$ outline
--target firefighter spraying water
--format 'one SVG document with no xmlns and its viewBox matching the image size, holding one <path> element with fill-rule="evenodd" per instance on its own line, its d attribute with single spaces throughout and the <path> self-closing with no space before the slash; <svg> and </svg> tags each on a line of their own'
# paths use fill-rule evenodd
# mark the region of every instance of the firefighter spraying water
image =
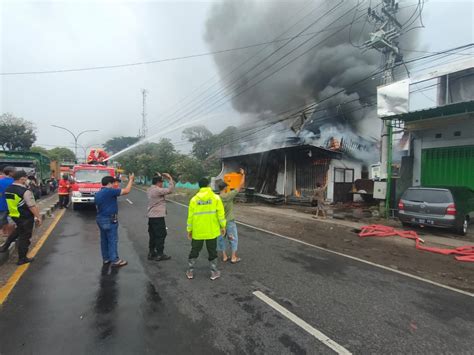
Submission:
<svg viewBox="0 0 474 355">
<path fill-rule="evenodd" d="M 108 160 L 109 156 L 103 149 L 97 148 L 92 148 L 90 152 L 87 159 L 87 164 L 102 164 L 106 165 Z"/>
</svg>

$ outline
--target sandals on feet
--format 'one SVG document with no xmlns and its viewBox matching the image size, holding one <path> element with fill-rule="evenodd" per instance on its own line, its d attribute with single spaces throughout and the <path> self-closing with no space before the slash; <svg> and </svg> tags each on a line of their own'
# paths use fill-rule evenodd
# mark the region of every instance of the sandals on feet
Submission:
<svg viewBox="0 0 474 355">
<path fill-rule="evenodd" d="M 234 259 L 236 260 L 231 260 L 232 265 L 233 264 L 236 264 L 240 262 L 241 260 L 241 258 L 237 257 L 239 258 Z"/>
<path fill-rule="evenodd" d="M 120 267 L 124 266 L 128 264 L 127 261 L 120 259 L 116 262 L 114 263 L 112 263 L 113 268 L 114 267 Z"/>
</svg>

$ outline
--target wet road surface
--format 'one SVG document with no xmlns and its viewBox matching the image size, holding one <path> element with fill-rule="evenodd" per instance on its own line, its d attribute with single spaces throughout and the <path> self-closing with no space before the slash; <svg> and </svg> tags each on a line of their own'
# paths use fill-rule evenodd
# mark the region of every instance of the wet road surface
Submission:
<svg viewBox="0 0 474 355">
<path fill-rule="evenodd" d="M 94 211 L 68 211 L 0 311 L 0 354 L 221 354 L 333 354 L 333 350 L 253 295 L 253 291 L 260 291 L 349 351 L 355 353 L 471 353 L 474 346 L 474 298 L 291 241 L 283 239 L 239 225 L 241 264 L 221 264 L 222 278 L 216 281 L 209 280 L 207 252 L 203 252 L 198 262 L 195 280 L 187 280 L 184 274 L 190 246 L 185 236 L 186 208 L 169 203 L 167 222 L 169 228 L 166 249 L 172 260 L 158 263 L 146 260 L 148 239 L 145 212 L 146 201 L 144 192 L 135 190 L 128 197 L 132 204 L 123 199 L 120 205 L 120 256 L 128 261 L 130 265 L 118 270 L 102 267 Z"/>
</svg>

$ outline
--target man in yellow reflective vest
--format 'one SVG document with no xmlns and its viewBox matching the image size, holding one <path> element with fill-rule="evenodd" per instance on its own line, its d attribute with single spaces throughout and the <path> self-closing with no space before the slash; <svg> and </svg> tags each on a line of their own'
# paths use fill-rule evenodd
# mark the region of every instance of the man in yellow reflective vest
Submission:
<svg viewBox="0 0 474 355">
<path fill-rule="evenodd" d="M 191 200 L 189 206 L 187 224 L 188 239 L 191 240 L 191 250 L 188 261 L 189 267 L 186 273 L 188 279 L 194 279 L 194 266 L 201 250 L 205 242 L 207 248 L 211 271 L 211 281 L 220 277 L 220 273 L 217 268 L 217 238 L 221 235 L 225 234 L 226 221 L 224 208 L 220 197 L 213 192 L 209 185 L 209 181 L 206 177 L 199 181 L 200 190 Z"/>
<path fill-rule="evenodd" d="M 8 187 L 5 191 L 5 196 L 9 211 L 9 215 L 16 224 L 16 230 L 18 242 L 18 253 L 19 259 L 17 264 L 21 265 L 29 263 L 34 260 L 27 257 L 28 250 L 33 231 L 34 224 L 41 225 L 42 221 L 40 215 L 38 207 L 36 205 L 34 197 L 32 192 L 26 188 L 27 176 L 25 171 L 20 170 L 15 172 L 13 176 L 14 180 L 13 184 Z"/>
</svg>

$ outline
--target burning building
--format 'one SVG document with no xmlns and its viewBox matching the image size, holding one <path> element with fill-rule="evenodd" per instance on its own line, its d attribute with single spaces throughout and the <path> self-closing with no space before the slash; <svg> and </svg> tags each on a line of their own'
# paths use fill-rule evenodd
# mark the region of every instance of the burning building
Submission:
<svg viewBox="0 0 474 355">
<path fill-rule="evenodd" d="M 243 134 L 239 140 L 223 148 L 219 154 L 223 159 L 223 173 L 242 167 L 249 171 L 248 184 L 259 193 L 304 199 L 309 197 L 318 182 L 328 182 L 327 199 L 335 202 L 351 200 L 354 196 L 349 193 L 355 180 L 364 176 L 371 164 L 379 162 L 378 144 L 382 125 L 376 114 L 376 88 L 381 78 L 379 54 L 374 51 L 362 52 L 360 45 L 371 31 L 366 22 L 367 4 L 354 0 L 337 3 L 316 0 L 310 4 L 303 1 L 279 2 L 250 0 L 240 1 L 225 0 L 215 3 L 211 8 L 206 25 L 205 39 L 212 51 L 233 47 L 242 47 L 249 43 L 266 42 L 264 46 L 246 50 L 216 54 L 214 58 L 223 88 L 222 93 L 231 97 L 232 107 L 246 117 L 244 128 L 250 127 L 251 134 Z M 400 37 L 400 43 L 416 43 L 416 31 L 410 31 Z M 301 116 L 282 121 L 280 112 L 302 112 Z M 400 10 L 400 20 L 407 20 L 414 10 Z"/>
<path fill-rule="evenodd" d="M 367 177 L 368 164 L 364 159 L 376 159 L 378 152 L 376 141 L 372 142 L 352 134 L 328 128 L 325 132 L 330 132 L 329 136 L 318 134 L 301 126 L 301 131 L 296 132 L 284 124 L 277 124 L 246 137 L 244 141 L 237 141 L 233 144 L 224 147 L 219 154 L 223 162 L 223 170 L 217 178 L 222 178 L 225 174 L 244 168 L 247 172 L 247 187 L 254 189 L 255 193 L 269 196 L 280 196 L 282 200 L 289 202 L 309 202 L 317 183 L 328 184 L 327 199 L 332 202 L 347 202 L 352 201 L 356 198 L 352 191 L 354 181 L 363 177 Z"/>
</svg>

